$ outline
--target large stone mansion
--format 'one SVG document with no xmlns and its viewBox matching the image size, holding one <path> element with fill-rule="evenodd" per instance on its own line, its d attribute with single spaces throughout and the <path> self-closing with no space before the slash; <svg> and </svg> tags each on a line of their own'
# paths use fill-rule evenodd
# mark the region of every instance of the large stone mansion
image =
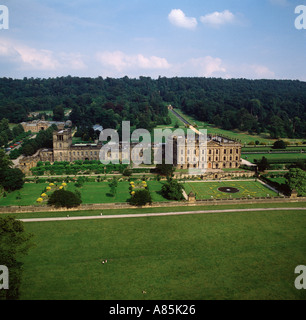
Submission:
<svg viewBox="0 0 306 320">
<path fill-rule="evenodd" d="M 177 169 L 189 169 L 193 168 L 200 169 L 204 169 L 204 163 L 206 171 L 216 171 L 225 168 L 232 169 L 240 167 L 241 151 L 242 146 L 240 142 L 228 139 L 224 137 L 216 136 L 207 136 L 207 148 L 205 152 L 200 147 L 199 138 L 193 146 L 187 143 L 182 146 L 176 144 L 176 138 L 174 138 L 173 153 L 173 162 Z M 71 127 L 57 131 L 53 131 L 53 149 L 41 149 L 33 157 L 26 157 L 21 160 L 19 166 L 25 173 L 29 172 L 29 169 L 35 166 L 38 161 L 48 161 L 52 163 L 56 161 L 65 161 L 72 162 L 78 160 L 100 160 L 100 151 L 103 145 L 99 140 L 94 143 L 81 144 L 79 143 L 73 144 Z M 130 159 L 132 148 L 134 153 L 138 154 L 140 160 L 142 159 L 143 147 L 139 144 L 131 144 L 130 148 L 126 147 L 125 143 L 121 143 L 116 154 L 110 156 L 115 159 L 119 159 L 120 163 L 124 159 Z M 153 145 L 151 147 L 154 154 L 161 151 L 165 154 L 165 145 Z M 197 163 L 192 161 L 198 159 Z"/>
</svg>

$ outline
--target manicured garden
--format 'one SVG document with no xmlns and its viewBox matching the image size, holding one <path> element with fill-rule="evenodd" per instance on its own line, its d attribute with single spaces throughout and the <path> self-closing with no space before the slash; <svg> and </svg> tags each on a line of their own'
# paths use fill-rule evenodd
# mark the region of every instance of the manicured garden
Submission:
<svg viewBox="0 0 306 320">
<path fill-rule="evenodd" d="M 168 300 L 265 299 L 306 299 L 305 290 L 297 290 L 294 286 L 296 265 L 305 264 L 306 240 L 306 211 L 271 211 L 236 213 L 217 213 L 197 215 L 105 220 L 25 223 L 26 231 L 33 233 L 36 245 L 25 259 L 24 273 L 21 291 L 21 300 L 67 299 L 78 300 L 88 299 L 93 300 L 151 300 L 155 299 Z M 101 264 L 102 259 L 108 259 L 108 264 Z"/>
<path fill-rule="evenodd" d="M 77 187 L 75 182 L 67 183 L 64 187 L 66 190 L 75 192 L 77 189 L 81 194 L 83 204 L 104 203 L 121 203 L 126 202 L 131 197 L 129 188 L 130 184 L 126 181 L 119 181 L 117 186 L 115 195 L 112 196 L 109 182 L 104 181 L 102 182 L 85 182 L 81 187 Z M 50 183 L 26 183 L 21 190 L 8 193 L 7 192 L 5 197 L 0 197 L 0 206 L 16 206 L 37 205 L 46 204 L 48 197 L 52 191 L 61 187 L 63 183 L 55 183 L 51 190 L 45 190 L 50 187 Z M 155 181 L 147 181 L 153 202 L 166 201 L 168 199 L 163 198 L 160 192 L 163 182 Z M 43 199 L 45 201 L 36 201 L 39 199 Z M 47 194 L 43 198 L 42 194 Z"/>
<path fill-rule="evenodd" d="M 79 188 L 75 182 L 64 183 L 54 183 L 53 186 L 48 183 L 26 183 L 21 190 L 15 191 L 10 193 L 6 193 L 6 196 L 0 198 L 0 206 L 15 206 L 38 205 L 46 204 L 49 196 L 55 190 L 61 188 L 75 192 L 77 189 L 81 194 L 82 204 L 107 203 L 126 203 L 131 196 L 130 183 L 127 181 L 118 181 L 115 194 L 111 194 L 110 182 L 103 181 L 101 182 L 84 182 Z M 187 194 L 192 191 L 196 194 L 197 200 L 212 199 L 220 199 L 250 197 L 267 197 L 268 193 L 271 198 L 278 195 L 258 182 L 252 181 L 237 181 L 228 182 L 224 181 L 208 182 L 187 182 L 183 183 L 185 190 Z M 153 202 L 168 201 L 161 195 L 161 189 L 163 185 L 164 181 L 147 181 L 148 189 L 150 191 Z M 218 190 L 221 187 L 234 187 L 240 190 L 238 193 L 232 194 L 225 193 Z"/>
<path fill-rule="evenodd" d="M 215 199 L 241 198 L 267 197 L 269 194 L 269 197 L 274 197 L 278 196 L 278 194 L 258 182 L 254 181 L 219 181 L 215 182 L 188 182 L 184 183 L 185 190 L 188 195 L 192 191 L 196 196 L 196 200 Z M 218 190 L 220 188 L 236 188 L 240 191 L 236 193 L 230 193 L 222 192 Z"/>
</svg>

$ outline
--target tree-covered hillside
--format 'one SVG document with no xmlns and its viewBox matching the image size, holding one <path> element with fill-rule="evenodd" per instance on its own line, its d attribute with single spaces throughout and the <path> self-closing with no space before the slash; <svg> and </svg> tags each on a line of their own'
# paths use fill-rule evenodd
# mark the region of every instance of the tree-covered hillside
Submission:
<svg viewBox="0 0 306 320">
<path fill-rule="evenodd" d="M 213 124 L 227 130 L 240 129 L 238 130 L 260 133 L 267 130 L 273 138 L 305 138 L 306 118 L 306 82 L 286 80 L 259 80 L 199 78 L 159 78 L 155 80 L 145 77 L 137 79 L 130 79 L 126 77 L 119 79 L 105 78 L 81 78 L 68 76 L 54 79 L 29 79 L 17 80 L 4 78 L 0 79 L 0 119 L 5 116 L 10 122 L 17 123 L 27 119 L 27 112 L 53 110 L 59 107 L 72 109 L 70 117 L 74 124 L 81 126 L 99 123 L 105 128 L 118 128 L 123 120 L 130 120 L 132 126 L 151 129 L 158 124 L 167 124 L 171 122 L 167 115 L 167 104 L 171 104 L 202 121 Z"/>
</svg>

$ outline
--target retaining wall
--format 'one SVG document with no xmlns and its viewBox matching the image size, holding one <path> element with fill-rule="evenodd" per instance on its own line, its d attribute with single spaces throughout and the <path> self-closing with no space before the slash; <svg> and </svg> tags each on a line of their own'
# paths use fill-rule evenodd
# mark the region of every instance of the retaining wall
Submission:
<svg viewBox="0 0 306 320">
<path fill-rule="evenodd" d="M 202 200 L 198 200 L 194 202 L 188 202 L 184 201 L 180 202 L 157 202 L 140 208 L 148 208 L 181 207 L 188 207 L 214 205 L 247 204 L 270 203 L 291 203 L 306 202 L 306 197 L 293 198 L 285 197 L 277 197 L 273 198 L 251 198 L 253 199 L 245 198 L 222 199 L 220 200 L 214 199 Z M 0 207 L 0 213 L 19 213 L 42 212 L 60 212 L 79 211 L 83 211 L 113 209 L 120 209 L 139 208 L 139 207 L 132 206 L 127 203 L 109 203 L 107 204 L 83 204 L 79 207 L 70 209 L 62 208 L 58 208 L 47 206 L 16 206 Z"/>
</svg>

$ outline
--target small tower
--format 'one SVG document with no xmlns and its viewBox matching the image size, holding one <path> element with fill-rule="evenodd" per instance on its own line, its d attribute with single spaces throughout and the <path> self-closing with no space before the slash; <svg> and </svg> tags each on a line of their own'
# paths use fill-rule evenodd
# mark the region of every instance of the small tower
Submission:
<svg viewBox="0 0 306 320">
<path fill-rule="evenodd" d="M 68 155 L 70 148 L 72 144 L 72 133 L 70 128 L 67 129 L 59 131 L 54 131 L 53 134 L 53 145 L 54 161 L 68 161 Z"/>
</svg>

